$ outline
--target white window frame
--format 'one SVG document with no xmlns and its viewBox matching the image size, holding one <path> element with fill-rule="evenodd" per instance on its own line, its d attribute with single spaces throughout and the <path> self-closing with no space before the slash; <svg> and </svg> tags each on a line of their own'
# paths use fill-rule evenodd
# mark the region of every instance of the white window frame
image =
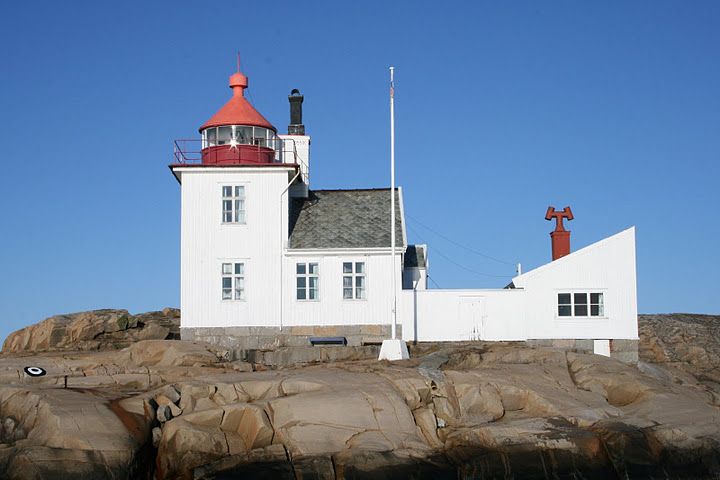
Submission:
<svg viewBox="0 0 720 480">
<path fill-rule="evenodd" d="M 586 290 L 562 290 L 556 291 L 555 304 L 555 317 L 560 320 L 579 319 L 607 319 L 606 296 L 606 292 L 595 289 L 588 289 Z M 560 315 L 560 306 L 565 306 L 570 307 L 570 315 Z M 588 309 L 585 315 L 577 315 L 576 310 L 578 306 L 584 306 Z M 560 303 L 560 295 L 570 295 L 570 303 Z M 582 295 L 586 295 L 586 303 L 576 303 L 576 295 Z M 598 306 L 598 314 L 593 316 L 592 312 L 592 306 Z M 592 303 L 592 295 L 599 295 L 597 303 Z"/>
<path fill-rule="evenodd" d="M 221 299 L 223 302 L 234 301 L 246 301 L 247 297 L 247 263 L 243 261 L 221 261 L 221 282 L 220 286 L 221 294 Z"/>
<path fill-rule="evenodd" d="M 316 262 L 297 262 L 296 264 L 295 301 L 320 301 L 320 283 L 319 262 L 315 261 Z M 310 287 L 311 279 L 315 279 L 315 287 L 314 289 Z M 302 288 L 305 298 L 299 298 L 299 294 Z M 310 298 L 312 289 L 315 291 L 315 298 Z M 301 279 L 305 285 L 300 287 Z M 312 266 L 314 266 L 314 271 L 310 271 Z M 300 272 L 300 267 L 302 267 L 302 272 Z"/>
<path fill-rule="evenodd" d="M 227 225 L 245 225 L 247 212 L 247 186 L 244 184 L 221 184 L 221 223 Z M 226 195 L 228 189 L 230 189 L 230 196 Z M 225 208 L 229 205 L 229 209 Z"/>
<path fill-rule="evenodd" d="M 363 301 L 367 300 L 367 292 L 368 288 L 367 283 L 367 262 L 364 260 L 360 261 L 356 261 L 343 261 L 341 266 L 342 270 L 342 297 L 344 301 Z M 352 295 L 351 297 L 346 297 L 346 289 L 351 289 Z M 351 287 L 346 286 L 346 279 L 349 278 L 351 282 Z M 351 264 L 350 272 L 346 272 L 346 265 Z M 362 286 L 358 287 L 358 279 L 362 279 Z M 358 273 L 358 265 L 362 265 L 362 271 Z M 361 295 L 357 295 L 360 291 Z"/>
</svg>

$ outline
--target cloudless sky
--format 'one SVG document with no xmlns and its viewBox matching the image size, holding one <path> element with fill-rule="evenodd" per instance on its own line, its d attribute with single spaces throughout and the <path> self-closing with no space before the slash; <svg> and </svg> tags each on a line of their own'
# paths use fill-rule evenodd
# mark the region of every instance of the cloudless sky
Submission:
<svg viewBox="0 0 720 480">
<path fill-rule="evenodd" d="M 288 92 L 297 87 L 305 94 L 304 121 L 311 140 L 311 188 L 386 187 L 389 183 L 388 65 L 396 65 L 397 179 L 404 188 L 410 242 L 430 243 L 430 275 L 439 287 L 503 287 L 514 273 L 514 263 L 521 262 L 525 271 L 549 261 L 551 224 L 543 219 L 546 207 L 571 205 L 576 218 L 570 225 L 574 250 L 636 224 L 639 311 L 719 313 L 720 165 L 720 2 L 644 1 L 390 2 L 181 2 L 3 2 L 0 6 L 0 189 L 0 336 L 54 314 L 100 308 L 126 308 L 135 313 L 179 304 L 179 186 L 166 166 L 172 161 L 172 139 L 197 137 L 197 130 L 230 96 L 226 78 L 235 70 L 235 51 L 241 50 L 243 71 L 250 79 L 249 99 L 283 133 L 288 125 Z M 472 253 L 445 238 L 507 262 L 503 264 Z"/>
</svg>

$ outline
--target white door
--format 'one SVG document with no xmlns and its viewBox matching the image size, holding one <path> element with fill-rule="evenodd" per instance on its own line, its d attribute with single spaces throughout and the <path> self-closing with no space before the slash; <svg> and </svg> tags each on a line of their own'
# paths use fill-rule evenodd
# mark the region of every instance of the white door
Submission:
<svg viewBox="0 0 720 480">
<path fill-rule="evenodd" d="M 460 297 L 459 320 L 459 326 L 461 330 L 461 338 L 469 340 L 482 340 L 484 300 L 482 297 Z"/>
</svg>

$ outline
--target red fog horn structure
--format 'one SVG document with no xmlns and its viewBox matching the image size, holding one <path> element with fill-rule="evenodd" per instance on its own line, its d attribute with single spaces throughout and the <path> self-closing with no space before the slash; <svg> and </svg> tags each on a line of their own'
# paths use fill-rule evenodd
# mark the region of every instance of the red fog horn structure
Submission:
<svg viewBox="0 0 720 480">
<path fill-rule="evenodd" d="M 569 206 L 565 207 L 562 211 L 556 211 L 554 207 L 549 206 L 546 213 L 545 219 L 550 221 L 554 218 L 556 221 L 556 227 L 554 231 L 550 233 L 552 245 L 552 260 L 556 260 L 570 253 L 570 231 L 564 229 L 563 219 L 572 220 L 574 217 Z"/>
</svg>

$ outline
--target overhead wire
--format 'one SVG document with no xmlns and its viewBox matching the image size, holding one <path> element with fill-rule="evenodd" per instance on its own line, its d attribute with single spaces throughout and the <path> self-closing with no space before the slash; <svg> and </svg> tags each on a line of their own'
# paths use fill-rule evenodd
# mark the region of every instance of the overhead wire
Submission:
<svg viewBox="0 0 720 480">
<path fill-rule="evenodd" d="M 426 225 L 421 222 L 414 217 L 406 213 L 405 215 L 409 218 L 413 220 L 415 223 L 447 241 L 455 245 L 479 256 L 507 265 L 516 266 L 516 264 L 512 262 L 508 262 L 504 260 L 494 257 L 462 244 L 450 238 Z"/>
<path fill-rule="evenodd" d="M 482 272 L 477 271 L 467 267 L 455 261 L 443 253 L 439 250 L 433 246 L 432 252 L 436 253 L 449 262 L 454 265 L 464 270 L 479 276 L 494 278 L 512 278 L 514 275 L 502 275 L 490 274 Z M 423 241 L 422 237 L 415 228 L 408 224 L 407 226 Z M 428 245 L 428 251 L 430 248 Z"/>
<path fill-rule="evenodd" d="M 435 288 L 441 289 L 441 288 L 437 282 L 428 274 L 426 274 L 426 277 L 437 287 Z"/>
</svg>

